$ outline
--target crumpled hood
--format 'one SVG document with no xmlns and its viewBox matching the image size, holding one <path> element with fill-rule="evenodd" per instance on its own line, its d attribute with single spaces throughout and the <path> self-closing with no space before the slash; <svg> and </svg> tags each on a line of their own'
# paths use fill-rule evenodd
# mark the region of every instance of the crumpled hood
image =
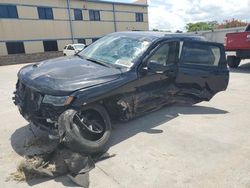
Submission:
<svg viewBox="0 0 250 188">
<path fill-rule="evenodd" d="M 114 80 L 120 77 L 121 72 L 118 69 L 106 67 L 86 60 L 76 56 L 70 57 L 63 57 L 49 60 L 38 63 L 33 65 L 29 65 L 24 67 L 19 71 L 18 76 L 21 81 L 28 86 L 42 93 L 54 95 L 64 95 L 73 91 L 92 86 L 100 84 Z"/>
</svg>

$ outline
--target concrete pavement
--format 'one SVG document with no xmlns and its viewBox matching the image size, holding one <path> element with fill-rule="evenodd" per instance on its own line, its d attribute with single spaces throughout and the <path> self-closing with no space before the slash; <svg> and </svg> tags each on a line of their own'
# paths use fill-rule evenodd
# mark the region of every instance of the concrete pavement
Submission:
<svg viewBox="0 0 250 188">
<path fill-rule="evenodd" d="M 110 154 L 116 154 L 116 156 L 107 160 L 102 161 L 96 164 L 96 168 L 90 172 L 90 187 L 97 188 L 117 187 L 140 188 L 153 187 L 157 188 L 166 187 L 198 187 L 209 187 L 213 188 L 218 187 L 250 187 L 250 121 L 249 117 L 250 111 L 250 62 L 246 61 L 238 70 L 231 72 L 229 86 L 227 91 L 219 93 L 209 102 L 203 102 L 193 106 L 171 106 L 126 123 L 117 125 L 113 133 L 112 142 L 112 146 L 109 151 Z M 17 188 L 33 186 L 34 187 L 75 187 L 67 177 L 61 177 L 54 180 L 35 180 L 27 183 L 5 182 L 6 177 L 12 172 L 14 172 L 22 157 L 17 153 L 18 149 L 14 147 L 13 142 L 24 142 L 26 134 L 30 134 L 26 126 L 28 124 L 21 116 L 11 100 L 15 85 L 17 71 L 24 65 L 0 66 L 0 115 L 1 119 L 0 134 L 0 188 L 6 188 L 14 187 Z"/>
</svg>

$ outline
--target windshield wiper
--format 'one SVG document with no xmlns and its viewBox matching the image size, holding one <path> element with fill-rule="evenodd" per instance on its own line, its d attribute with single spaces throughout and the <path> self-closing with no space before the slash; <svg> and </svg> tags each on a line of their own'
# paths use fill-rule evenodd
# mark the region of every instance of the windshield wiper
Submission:
<svg viewBox="0 0 250 188">
<path fill-rule="evenodd" d="M 102 62 L 98 61 L 94 59 L 88 58 L 86 58 L 86 60 L 90 61 L 103 66 L 111 68 L 109 67 L 111 66 L 109 66 L 106 64 Z"/>
</svg>

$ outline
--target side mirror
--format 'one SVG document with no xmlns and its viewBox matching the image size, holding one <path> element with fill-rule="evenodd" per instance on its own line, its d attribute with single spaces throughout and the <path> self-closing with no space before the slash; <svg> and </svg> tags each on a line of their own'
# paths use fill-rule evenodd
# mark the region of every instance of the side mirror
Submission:
<svg viewBox="0 0 250 188">
<path fill-rule="evenodd" d="M 149 61 L 147 66 L 147 70 L 154 73 L 158 73 L 159 74 L 164 73 L 163 69 L 164 71 L 163 65 L 162 65 L 158 62 L 154 60 L 150 60 L 152 61 Z"/>
</svg>

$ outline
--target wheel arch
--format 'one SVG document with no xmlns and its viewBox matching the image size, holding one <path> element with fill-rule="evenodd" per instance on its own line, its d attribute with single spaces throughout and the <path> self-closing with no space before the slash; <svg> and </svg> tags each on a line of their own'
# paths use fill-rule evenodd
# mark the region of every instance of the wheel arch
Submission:
<svg viewBox="0 0 250 188">
<path fill-rule="evenodd" d="M 97 100 L 93 100 L 82 104 L 82 105 L 79 109 L 89 108 L 90 107 L 91 109 L 91 106 L 99 105 L 103 107 L 106 111 L 110 118 L 112 122 L 123 120 L 121 121 L 126 121 L 133 118 L 134 114 L 134 98 L 132 94 L 131 95 L 127 94 L 128 95 L 124 94 L 120 95 L 119 93 L 119 95 L 115 95 L 107 97 L 102 98 Z"/>
</svg>

